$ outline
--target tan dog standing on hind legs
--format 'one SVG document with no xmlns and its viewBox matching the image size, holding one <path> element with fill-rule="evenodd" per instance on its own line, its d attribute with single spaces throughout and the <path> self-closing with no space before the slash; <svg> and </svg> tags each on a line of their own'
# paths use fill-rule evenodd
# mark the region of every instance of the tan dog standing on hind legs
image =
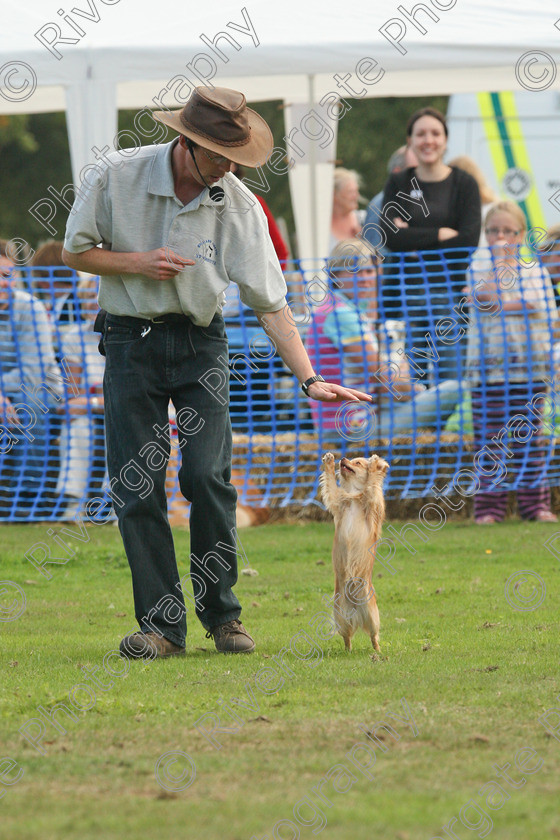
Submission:
<svg viewBox="0 0 560 840">
<path fill-rule="evenodd" d="M 335 457 L 329 452 L 323 456 L 323 473 L 321 477 L 321 491 L 324 504 L 334 518 L 335 532 L 332 557 L 335 579 L 335 613 L 338 632 L 343 636 L 346 650 L 351 651 L 351 639 L 358 627 L 362 627 L 370 636 L 374 649 L 379 652 L 379 616 L 374 589 L 371 582 L 374 559 L 374 548 L 380 537 L 385 513 L 383 482 L 390 465 L 375 454 L 368 458 L 340 459 L 340 487 L 337 483 L 335 472 Z"/>
</svg>

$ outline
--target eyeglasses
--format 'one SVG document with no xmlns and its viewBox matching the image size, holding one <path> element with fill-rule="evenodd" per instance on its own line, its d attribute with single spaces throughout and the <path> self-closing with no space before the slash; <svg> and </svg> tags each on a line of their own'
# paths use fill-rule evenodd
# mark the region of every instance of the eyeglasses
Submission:
<svg viewBox="0 0 560 840">
<path fill-rule="evenodd" d="M 210 153 L 200 145 L 201 150 L 210 161 L 219 165 L 225 164 L 231 162 L 227 157 L 219 155 L 215 155 Z"/>
<path fill-rule="evenodd" d="M 518 230 L 514 230 L 510 228 L 502 228 L 493 227 L 485 229 L 486 236 L 499 237 L 502 233 L 505 238 L 516 236 L 521 232 Z"/>
</svg>

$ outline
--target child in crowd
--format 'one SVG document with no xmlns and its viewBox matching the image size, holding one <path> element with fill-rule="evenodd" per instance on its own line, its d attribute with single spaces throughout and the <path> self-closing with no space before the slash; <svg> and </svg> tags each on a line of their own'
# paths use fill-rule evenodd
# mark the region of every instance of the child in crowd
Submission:
<svg viewBox="0 0 560 840">
<path fill-rule="evenodd" d="M 542 425 L 529 407 L 542 408 L 547 389 L 547 381 L 553 378 L 552 339 L 557 313 L 550 277 L 538 260 L 522 258 L 519 250 L 527 232 L 524 213 L 513 201 L 502 201 L 493 205 L 486 215 L 485 231 L 489 249 L 489 257 L 479 252 L 474 255 L 469 274 L 469 293 L 473 306 L 468 338 L 468 375 L 472 385 L 472 405 L 476 464 L 480 466 L 480 487 L 474 498 L 474 516 L 477 524 L 493 524 L 505 518 L 508 491 L 499 486 L 514 479 L 521 518 L 547 522 L 557 521 L 550 508 L 550 489 L 545 483 L 546 443 L 542 436 Z M 532 435 L 528 438 L 526 429 L 532 429 Z"/>
</svg>

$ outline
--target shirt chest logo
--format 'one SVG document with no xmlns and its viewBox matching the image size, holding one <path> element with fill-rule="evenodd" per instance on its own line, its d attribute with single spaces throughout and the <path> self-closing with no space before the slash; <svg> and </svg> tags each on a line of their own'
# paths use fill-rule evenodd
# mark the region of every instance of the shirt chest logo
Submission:
<svg viewBox="0 0 560 840">
<path fill-rule="evenodd" d="M 211 238 L 198 243 L 197 248 L 196 259 L 204 261 L 216 266 L 217 253 L 217 249 L 215 244 Z"/>
</svg>

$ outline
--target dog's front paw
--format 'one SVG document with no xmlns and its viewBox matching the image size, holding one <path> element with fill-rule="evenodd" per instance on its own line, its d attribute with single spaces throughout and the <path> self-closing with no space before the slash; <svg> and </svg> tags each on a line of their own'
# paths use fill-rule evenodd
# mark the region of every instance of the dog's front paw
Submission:
<svg viewBox="0 0 560 840">
<path fill-rule="evenodd" d="M 324 454 L 322 458 L 322 462 L 325 467 L 329 467 L 334 465 L 335 459 L 335 458 L 333 454 L 334 453 L 328 452 Z"/>
</svg>

